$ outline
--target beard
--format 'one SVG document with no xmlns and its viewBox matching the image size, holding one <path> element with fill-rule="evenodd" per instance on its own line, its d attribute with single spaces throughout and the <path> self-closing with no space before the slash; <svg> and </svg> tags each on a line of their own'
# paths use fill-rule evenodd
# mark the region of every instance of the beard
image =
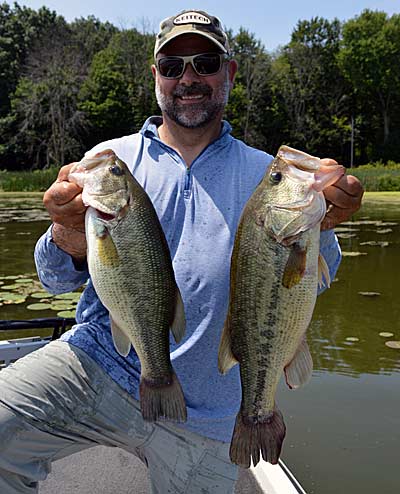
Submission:
<svg viewBox="0 0 400 494">
<path fill-rule="evenodd" d="M 177 85 L 172 94 L 168 95 L 162 92 L 157 80 L 155 89 L 157 102 L 162 112 L 166 114 L 170 119 L 179 125 L 191 129 L 200 128 L 205 126 L 216 118 L 218 114 L 222 113 L 228 101 L 230 89 L 230 83 L 228 73 L 222 86 L 214 91 L 208 84 L 196 82 L 189 86 L 183 85 Z M 182 105 L 175 99 L 184 96 L 198 95 L 201 94 L 209 98 L 201 103 L 190 103 Z"/>
</svg>

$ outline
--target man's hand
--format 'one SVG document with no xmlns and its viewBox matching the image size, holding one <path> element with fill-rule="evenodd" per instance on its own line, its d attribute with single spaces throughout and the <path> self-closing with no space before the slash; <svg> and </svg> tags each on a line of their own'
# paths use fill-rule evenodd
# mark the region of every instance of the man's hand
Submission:
<svg viewBox="0 0 400 494">
<path fill-rule="evenodd" d="M 355 176 L 345 174 L 334 184 L 324 189 L 323 193 L 328 204 L 328 209 L 325 217 L 321 225 L 322 230 L 334 228 L 337 225 L 349 219 L 360 207 L 363 194 L 364 193 L 363 188 L 359 180 Z M 329 159 L 323 159 L 322 161 L 324 165 L 333 165 L 337 164 L 336 161 Z"/>
<path fill-rule="evenodd" d="M 57 179 L 45 193 L 43 198 L 43 202 L 53 222 L 52 236 L 55 243 L 63 250 L 70 254 L 78 263 L 84 260 L 86 256 L 85 217 L 86 208 L 82 201 L 82 189 L 77 185 L 68 181 L 68 176 L 71 169 L 75 163 L 61 167 Z"/>
</svg>

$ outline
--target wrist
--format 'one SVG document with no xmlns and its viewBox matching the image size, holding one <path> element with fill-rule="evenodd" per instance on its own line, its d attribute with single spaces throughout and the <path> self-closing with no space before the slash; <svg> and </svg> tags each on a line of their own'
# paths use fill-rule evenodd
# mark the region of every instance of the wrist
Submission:
<svg viewBox="0 0 400 494">
<path fill-rule="evenodd" d="M 53 223 L 52 228 L 52 241 L 62 250 L 71 256 L 76 267 L 78 268 L 86 262 L 86 256 L 87 246 L 85 232 L 73 228 L 67 227 L 57 223 Z"/>
</svg>

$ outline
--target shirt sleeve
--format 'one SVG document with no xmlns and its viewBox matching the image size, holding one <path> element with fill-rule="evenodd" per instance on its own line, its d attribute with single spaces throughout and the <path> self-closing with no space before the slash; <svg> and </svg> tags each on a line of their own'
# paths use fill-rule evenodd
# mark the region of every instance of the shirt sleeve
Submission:
<svg viewBox="0 0 400 494">
<path fill-rule="evenodd" d="M 340 246 L 337 238 L 335 234 L 333 229 L 329 230 L 325 230 L 321 231 L 320 238 L 320 253 L 324 258 L 329 268 L 331 283 L 335 277 L 341 261 L 342 256 Z M 318 294 L 322 293 L 326 289 L 326 285 L 318 289 Z"/>
<path fill-rule="evenodd" d="M 36 245 L 34 255 L 37 272 L 40 280 L 45 289 L 51 293 L 55 294 L 66 293 L 74 290 L 80 287 L 88 280 L 89 276 L 88 270 L 86 265 L 82 270 L 77 269 L 74 264 L 71 256 L 57 246 L 52 239 L 52 226 L 50 226 L 46 233 L 39 239 Z"/>
</svg>

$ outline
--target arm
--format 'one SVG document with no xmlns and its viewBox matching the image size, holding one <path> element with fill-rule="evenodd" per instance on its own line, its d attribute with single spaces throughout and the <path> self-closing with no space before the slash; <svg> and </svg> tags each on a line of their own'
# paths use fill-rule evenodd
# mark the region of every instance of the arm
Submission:
<svg viewBox="0 0 400 494">
<path fill-rule="evenodd" d="M 81 188 L 68 181 L 68 175 L 73 163 L 61 168 L 56 182 L 45 192 L 43 200 L 53 222 L 51 228 L 39 240 L 35 249 L 35 261 L 39 277 L 44 287 L 50 292 L 57 293 L 70 291 L 82 285 L 89 276 L 86 263 L 86 244 L 84 220 L 86 209 L 82 201 Z"/>
</svg>

